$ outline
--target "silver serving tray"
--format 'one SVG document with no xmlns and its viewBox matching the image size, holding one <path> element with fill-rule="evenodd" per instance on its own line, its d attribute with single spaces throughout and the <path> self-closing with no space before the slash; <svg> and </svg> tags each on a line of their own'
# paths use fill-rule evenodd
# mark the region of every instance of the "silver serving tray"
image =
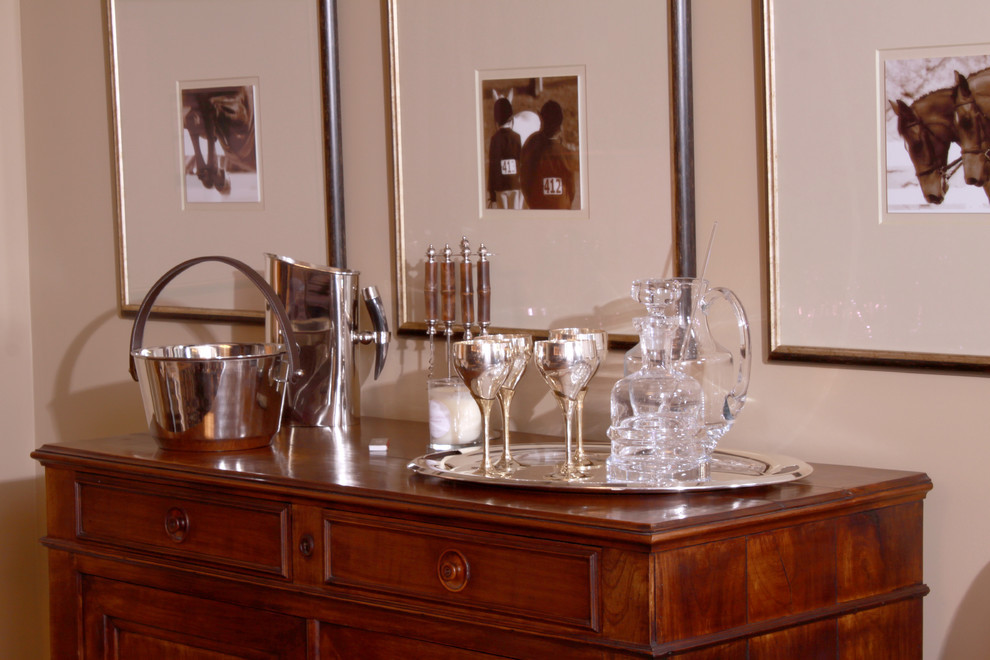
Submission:
<svg viewBox="0 0 990 660">
<path fill-rule="evenodd" d="M 524 466 L 508 477 L 486 477 L 476 473 L 482 464 L 482 447 L 473 447 L 424 455 L 410 462 L 408 467 L 419 474 L 459 481 L 505 486 L 560 490 L 626 492 L 682 492 L 754 487 L 787 482 L 808 476 L 812 471 L 811 465 L 792 457 L 719 448 L 712 454 L 710 482 L 702 483 L 687 483 L 674 486 L 655 486 L 639 483 L 613 482 L 607 479 L 605 464 L 610 452 L 610 446 L 606 444 L 585 444 L 585 450 L 597 464 L 590 468 L 588 477 L 577 481 L 567 481 L 549 478 L 553 468 L 564 461 L 564 449 L 562 445 L 540 444 L 527 444 L 512 448 L 512 457 Z M 491 458 L 494 462 L 501 454 L 500 449 L 493 449 Z"/>
</svg>

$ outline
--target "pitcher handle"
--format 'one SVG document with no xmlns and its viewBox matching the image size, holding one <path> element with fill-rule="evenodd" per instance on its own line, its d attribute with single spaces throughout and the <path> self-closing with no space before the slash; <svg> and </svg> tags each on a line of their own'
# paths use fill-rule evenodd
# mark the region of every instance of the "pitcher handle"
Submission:
<svg viewBox="0 0 990 660">
<path fill-rule="evenodd" d="M 289 380 L 295 380 L 298 374 L 299 350 L 289 319 L 282 304 L 273 290 L 264 278 L 246 264 L 234 258 L 223 256 L 204 256 L 187 260 L 175 266 L 167 272 L 150 288 L 138 310 L 132 330 L 130 345 L 129 369 L 133 379 L 138 380 L 137 372 L 133 354 L 142 347 L 145 325 L 151 313 L 154 302 L 167 284 L 179 274 L 192 266 L 209 261 L 219 262 L 232 266 L 243 274 L 259 289 L 278 318 L 285 341 L 289 364 Z"/>
<path fill-rule="evenodd" d="M 705 297 L 706 303 L 710 297 L 721 297 L 729 303 L 735 313 L 739 335 L 739 348 L 733 352 L 733 358 L 738 360 L 738 366 L 735 383 L 727 397 L 726 403 L 731 417 L 735 418 L 744 405 L 750 379 L 751 361 L 751 344 L 748 320 L 744 308 L 735 293 L 724 287 L 713 287 Z"/>
<path fill-rule="evenodd" d="M 391 337 L 382 301 L 376 286 L 370 286 L 363 289 L 363 295 L 372 323 L 374 331 L 370 333 L 358 333 L 358 339 L 363 344 L 374 343 L 376 356 L 374 373 L 374 377 L 376 381 L 384 367 L 387 355 L 387 351 Z"/>
</svg>

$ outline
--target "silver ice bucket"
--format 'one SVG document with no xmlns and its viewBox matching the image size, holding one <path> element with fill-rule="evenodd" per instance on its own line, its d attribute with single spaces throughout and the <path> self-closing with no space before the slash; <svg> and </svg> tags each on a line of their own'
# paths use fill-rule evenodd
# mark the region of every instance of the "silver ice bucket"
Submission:
<svg viewBox="0 0 990 660">
<path fill-rule="evenodd" d="M 267 446 L 279 431 L 287 392 L 287 382 L 296 372 L 298 348 L 283 307 L 264 278 L 240 261 L 227 257 L 212 256 L 196 258 L 179 264 L 159 279 L 146 296 L 137 314 L 131 335 L 130 370 L 132 377 L 139 383 L 149 429 L 161 448 L 172 450 L 215 451 L 240 450 Z M 204 261 L 217 261 L 231 265 L 247 276 L 264 294 L 272 311 L 280 321 L 285 343 L 238 343 L 141 347 L 145 326 L 155 299 L 168 282 L 181 272 Z"/>
</svg>

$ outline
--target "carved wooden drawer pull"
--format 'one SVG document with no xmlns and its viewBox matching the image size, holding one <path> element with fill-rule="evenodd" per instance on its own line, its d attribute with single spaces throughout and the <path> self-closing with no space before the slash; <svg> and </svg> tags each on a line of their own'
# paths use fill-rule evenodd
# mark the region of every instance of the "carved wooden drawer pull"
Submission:
<svg viewBox="0 0 990 660">
<path fill-rule="evenodd" d="M 189 528 L 189 522 L 187 514 L 181 509 L 176 506 L 168 510 L 165 519 L 165 529 L 169 537 L 174 541 L 181 543 L 185 538 Z"/>
<path fill-rule="evenodd" d="M 457 592 L 462 590 L 466 586 L 469 576 L 469 566 L 467 561 L 463 554 L 455 550 L 447 550 L 442 553 L 438 561 L 438 576 L 441 582 L 446 589 L 452 592 Z"/>
<path fill-rule="evenodd" d="M 307 533 L 302 536 L 300 540 L 299 547 L 300 552 L 303 556 L 308 558 L 312 555 L 315 548 L 315 541 L 313 536 Z"/>
</svg>

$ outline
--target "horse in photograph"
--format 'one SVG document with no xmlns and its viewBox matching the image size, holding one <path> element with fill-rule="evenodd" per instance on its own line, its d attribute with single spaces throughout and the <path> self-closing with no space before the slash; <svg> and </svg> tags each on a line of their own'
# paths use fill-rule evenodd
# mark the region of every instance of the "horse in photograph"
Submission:
<svg viewBox="0 0 990 660">
<path fill-rule="evenodd" d="M 539 115 L 535 112 L 530 110 L 523 110 L 512 115 L 510 122 L 510 128 L 519 135 L 521 144 L 525 144 L 528 137 L 540 129 L 541 124 Z M 492 94 L 496 102 L 502 98 L 507 99 L 511 104 L 513 100 L 514 90 L 510 89 L 507 94 L 501 94 L 498 90 L 492 89 Z"/>
<path fill-rule="evenodd" d="M 254 133 L 254 110 L 251 95 L 247 87 L 232 87 L 183 91 L 183 103 L 186 108 L 184 127 L 189 132 L 194 152 L 186 167 L 187 173 L 195 173 L 206 188 L 213 188 L 224 194 L 230 193 L 230 182 L 226 172 L 256 171 L 256 149 Z M 206 142 L 206 157 L 202 154 L 201 139 Z M 217 157 L 217 143 L 223 151 L 223 159 Z"/>
<path fill-rule="evenodd" d="M 955 107 L 954 122 L 959 143 L 961 147 L 961 159 L 965 180 L 968 185 L 982 186 L 990 201 L 990 121 L 987 116 L 990 112 L 990 69 L 984 69 L 967 77 L 955 70 L 956 85 L 953 89 L 953 98 Z"/>
<path fill-rule="evenodd" d="M 927 93 L 909 105 L 901 99 L 889 102 L 897 118 L 897 131 L 904 140 L 920 186 L 926 201 L 933 204 L 941 204 L 948 189 L 948 180 L 954 170 L 947 159 L 952 142 L 959 142 L 955 124 L 954 88 L 944 88 Z"/>
</svg>

